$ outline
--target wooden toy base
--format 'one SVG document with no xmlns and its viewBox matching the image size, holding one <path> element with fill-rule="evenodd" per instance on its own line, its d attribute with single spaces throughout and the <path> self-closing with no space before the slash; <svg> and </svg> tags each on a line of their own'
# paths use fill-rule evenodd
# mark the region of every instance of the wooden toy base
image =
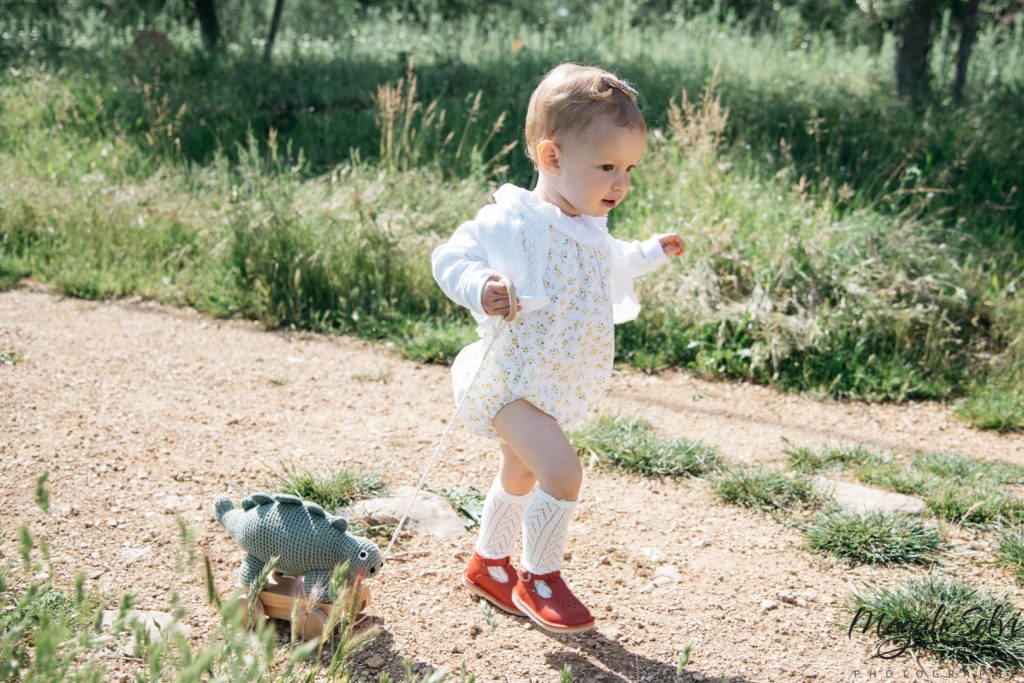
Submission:
<svg viewBox="0 0 1024 683">
<path fill-rule="evenodd" d="M 318 603 L 314 605 L 304 600 L 301 578 L 287 576 L 273 572 L 265 588 L 260 592 L 253 609 L 253 621 L 248 625 L 251 627 L 267 618 L 292 621 L 294 611 L 296 632 L 304 641 L 320 637 L 332 606 L 328 603 Z M 370 589 L 361 585 L 359 589 L 357 613 L 363 611 L 370 603 Z M 249 599 L 244 587 L 243 593 L 238 600 L 238 607 L 249 612 Z"/>
</svg>

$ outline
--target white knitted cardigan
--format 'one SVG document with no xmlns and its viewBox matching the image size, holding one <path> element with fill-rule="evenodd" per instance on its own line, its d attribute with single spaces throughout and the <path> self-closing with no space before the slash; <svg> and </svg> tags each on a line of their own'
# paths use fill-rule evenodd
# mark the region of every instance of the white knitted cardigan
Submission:
<svg viewBox="0 0 1024 683">
<path fill-rule="evenodd" d="M 514 283 L 525 313 L 549 303 L 543 284 L 548 252 L 548 226 L 552 227 L 584 245 L 602 245 L 611 265 L 610 291 L 615 325 L 637 318 L 640 307 L 633 290 L 632 280 L 656 268 L 667 260 L 657 235 L 642 242 L 617 240 L 608 233 L 606 218 L 589 216 L 572 217 L 528 190 L 506 183 L 494 193 L 495 203 L 484 206 L 473 220 L 462 223 L 447 242 L 435 248 L 432 254 L 433 276 L 447 296 L 457 303 L 470 309 L 481 328 L 496 324 L 500 317 L 485 314 L 482 304 L 482 290 L 492 274 L 504 275 Z"/>
</svg>

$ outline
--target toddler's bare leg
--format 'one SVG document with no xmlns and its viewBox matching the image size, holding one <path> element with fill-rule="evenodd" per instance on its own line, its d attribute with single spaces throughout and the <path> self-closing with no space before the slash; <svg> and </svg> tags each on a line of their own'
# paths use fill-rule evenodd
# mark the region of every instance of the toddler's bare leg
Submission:
<svg viewBox="0 0 1024 683">
<path fill-rule="evenodd" d="M 530 492 L 537 480 L 533 473 L 529 468 L 507 443 L 502 443 L 499 475 L 502 487 L 509 493 L 515 495 L 522 495 Z"/>
<path fill-rule="evenodd" d="M 557 498 L 572 502 L 578 497 L 582 481 L 582 468 L 579 458 L 556 420 L 527 401 L 519 399 L 503 407 L 492 420 L 496 430 L 520 462 L 530 470 L 544 491 Z M 506 458 L 505 449 L 503 445 L 503 465 Z"/>
</svg>

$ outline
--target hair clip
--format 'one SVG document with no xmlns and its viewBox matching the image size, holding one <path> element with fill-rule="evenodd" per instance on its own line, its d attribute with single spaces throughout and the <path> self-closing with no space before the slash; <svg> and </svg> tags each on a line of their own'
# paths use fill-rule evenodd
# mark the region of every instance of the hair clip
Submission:
<svg viewBox="0 0 1024 683">
<path fill-rule="evenodd" d="M 604 74 L 602 77 L 603 82 L 607 87 L 615 89 L 619 91 L 631 99 L 636 99 L 638 92 L 633 88 L 622 81 L 609 74 Z"/>
</svg>

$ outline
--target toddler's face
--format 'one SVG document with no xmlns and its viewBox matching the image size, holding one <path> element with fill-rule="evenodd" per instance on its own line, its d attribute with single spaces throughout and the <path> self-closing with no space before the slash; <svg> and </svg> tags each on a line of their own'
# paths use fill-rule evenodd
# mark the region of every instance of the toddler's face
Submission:
<svg viewBox="0 0 1024 683">
<path fill-rule="evenodd" d="M 600 119 L 559 144 L 559 153 L 560 174 L 551 180 L 559 193 L 575 212 L 595 216 L 604 216 L 624 199 L 630 189 L 630 174 L 646 149 L 646 131 L 624 127 L 608 119 Z"/>
</svg>

